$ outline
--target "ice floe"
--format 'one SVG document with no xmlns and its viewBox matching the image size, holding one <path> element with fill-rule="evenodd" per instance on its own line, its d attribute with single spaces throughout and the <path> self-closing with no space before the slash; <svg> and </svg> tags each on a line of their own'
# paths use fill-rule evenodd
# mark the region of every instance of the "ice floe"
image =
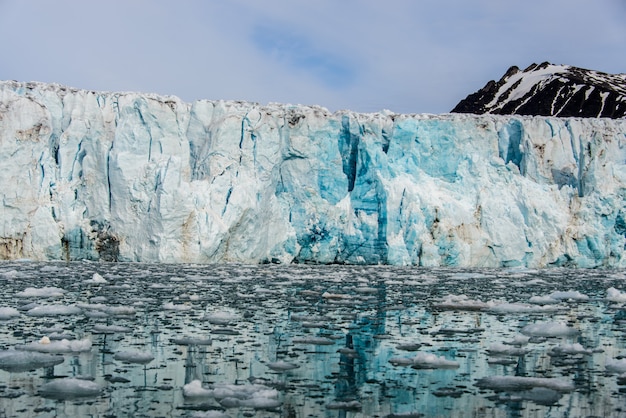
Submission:
<svg viewBox="0 0 626 418">
<path fill-rule="evenodd" d="M 607 300 L 617 303 L 622 303 L 626 302 L 626 292 L 623 292 L 613 287 L 610 287 L 607 291 Z"/>
<path fill-rule="evenodd" d="M 108 284 L 108 282 L 103 276 L 96 272 L 97 273 L 94 273 L 91 279 L 87 279 L 83 281 L 83 283 L 88 284 Z"/>
<path fill-rule="evenodd" d="M 147 364 L 153 361 L 155 357 L 152 353 L 140 350 L 123 350 L 115 353 L 113 357 L 115 360 L 122 361 L 128 363 Z"/>
<path fill-rule="evenodd" d="M 57 341 L 52 341 L 47 337 L 43 337 L 40 341 L 28 343 L 30 344 L 19 345 L 14 348 L 27 351 L 35 351 L 45 353 L 61 353 L 84 352 L 91 351 L 92 345 L 92 341 L 88 338 L 80 340 L 70 340 L 64 339 Z"/>
<path fill-rule="evenodd" d="M 479 379 L 476 383 L 476 387 L 490 389 L 497 391 L 511 391 L 526 390 L 538 387 L 550 389 L 560 392 L 572 392 L 575 388 L 574 383 L 565 380 L 554 378 L 525 377 L 523 376 L 489 376 Z"/>
<path fill-rule="evenodd" d="M 415 357 L 411 358 L 392 357 L 388 362 L 395 366 L 409 366 L 418 369 L 454 369 L 460 366 L 458 362 L 446 359 L 445 357 L 436 356 L 435 354 L 423 352 L 419 352 Z"/>
<path fill-rule="evenodd" d="M 103 388 L 97 383 L 90 380 L 75 378 L 62 378 L 60 379 L 53 380 L 40 386 L 38 390 L 38 394 L 44 397 L 56 399 L 71 399 L 100 396 Z"/>
<path fill-rule="evenodd" d="M 23 372 L 45 367 L 48 367 L 60 364 L 64 362 L 63 356 L 53 355 L 44 353 L 32 352 L 11 349 L 0 351 L 0 369 L 11 372 Z"/>
<path fill-rule="evenodd" d="M 605 364 L 605 367 L 608 372 L 621 374 L 626 373 L 626 358 L 621 358 L 617 359 L 608 359 Z"/>
<path fill-rule="evenodd" d="M 474 300 L 470 299 L 465 295 L 446 295 L 442 301 L 434 304 L 434 306 L 440 309 L 455 310 L 481 310 L 489 308 L 494 304 L 490 303 L 483 302 L 479 300 Z"/>
<path fill-rule="evenodd" d="M 57 287 L 45 287 L 41 288 L 29 287 L 22 291 L 15 294 L 16 297 L 23 298 L 55 298 L 64 296 L 66 292 L 65 290 Z"/>
<path fill-rule="evenodd" d="M 19 311 L 17 309 L 10 307 L 0 307 L 0 320 L 8 320 L 17 317 L 21 315 Z"/>
<path fill-rule="evenodd" d="M 288 362 L 284 361 L 277 361 L 275 362 L 267 363 L 266 366 L 272 370 L 282 372 L 292 370 L 298 368 L 299 366 L 293 363 Z"/>
<path fill-rule="evenodd" d="M 117 325 L 112 325 L 96 324 L 93 328 L 94 333 L 106 334 L 121 333 L 128 333 L 133 331 L 133 329 L 128 327 Z"/>
<path fill-rule="evenodd" d="M 521 333 L 527 335 L 541 337 L 565 337 L 579 334 L 580 331 L 561 322 L 544 322 L 542 323 L 538 323 L 530 324 L 522 328 Z"/>
<path fill-rule="evenodd" d="M 40 305 L 42 306 L 37 306 L 27 311 L 26 314 L 30 316 L 37 317 L 52 317 L 70 315 L 74 315 L 82 313 L 82 310 L 76 306 L 68 305 Z"/>
<path fill-rule="evenodd" d="M 221 384 L 214 384 L 207 388 L 205 388 L 200 380 L 194 380 L 183 386 L 183 395 L 188 398 L 216 398 L 222 406 L 226 408 L 247 407 L 257 409 L 273 409 L 279 407 L 282 403 L 279 399 L 279 391 L 266 386 L 257 384 L 245 385 Z"/>
</svg>

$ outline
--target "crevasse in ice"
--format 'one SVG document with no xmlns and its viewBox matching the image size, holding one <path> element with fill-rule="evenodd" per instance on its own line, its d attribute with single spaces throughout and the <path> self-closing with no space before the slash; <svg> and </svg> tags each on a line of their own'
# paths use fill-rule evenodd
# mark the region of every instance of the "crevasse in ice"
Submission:
<svg viewBox="0 0 626 418">
<path fill-rule="evenodd" d="M 400 115 L 387 112 L 363 115 L 346 111 L 331 113 L 321 107 L 218 101 L 181 102 L 178 98 L 136 93 L 98 93 L 39 83 L 1 82 L 0 87 L 0 258 L 83 259 L 159 262 L 280 262 L 349 263 L 439 266 L 623 266 L 626 228 L 625 186 L 626 182 L 626 120 L 456 115 Z"/>
</svg>

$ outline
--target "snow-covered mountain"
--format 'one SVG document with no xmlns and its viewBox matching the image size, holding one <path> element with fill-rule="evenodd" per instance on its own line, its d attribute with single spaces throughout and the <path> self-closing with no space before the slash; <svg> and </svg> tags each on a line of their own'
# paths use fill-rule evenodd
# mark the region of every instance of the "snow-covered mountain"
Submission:
<svg viewBox="0 0 626 418">
<path fill-rule="evenodd" d="M 514 114 L 568 117 L 593 117 L 624 118 L 626 114 L 626 74 L 610 74 L 563 65 L 554 65 L 546 62 L 539 65 L 533 64 L 521 72 L 518 67 L 512 66 L 499 81 L 489 81 L 485 87 L 461 101 L 451 112 L 457 113 L 492 114 L 510 115 Z"/>
<path fill-rule="evenodd" d="M 160 262 L 247 262 L 381 263 L 435 266 L 626 266 L 626 120 L 545 118 L 515 116 L 359 114 L 345 111 L 333 113 L 319 107 L 216 101 L 181 102 L 178 98 L 136 93 L 100 93 L 38 83 L 0 82 L 0 258 L 81 259 Z"/>
</svg>

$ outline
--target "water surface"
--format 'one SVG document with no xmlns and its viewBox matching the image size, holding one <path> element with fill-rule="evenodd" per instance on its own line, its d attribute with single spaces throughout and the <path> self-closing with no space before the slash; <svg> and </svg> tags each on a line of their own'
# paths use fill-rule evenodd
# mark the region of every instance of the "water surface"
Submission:
<svg viewBox="0 0 626 418">
<path fill-rule="evenodd" d="M 0 417 L 54 416 L 359 417 L 475 417 L 626 416 L 624 332 L 626 289 L 623 271 L 579 270 L 469 270 L 384 267 L 305 266 L 179 265 L 5 262 L 0 264 L 0 318 Z"/>
</svg>

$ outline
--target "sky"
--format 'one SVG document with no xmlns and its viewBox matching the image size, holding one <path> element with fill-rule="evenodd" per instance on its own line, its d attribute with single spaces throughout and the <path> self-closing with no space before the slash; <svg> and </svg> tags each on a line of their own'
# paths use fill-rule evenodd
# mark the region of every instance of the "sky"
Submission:
<svg viewBox="0 0 626 418">
<path fill-rule="evenodd" d="M 490 79 L 499 79 L 512 64 L 521 68 L 546 61 L 613 73 L 626 73 L 626 0 L 527 0 L 523 2 L 502 0 L 173 0 L 0 0 L 0 80 L 53 82 L 87 90 L 148 92 L 177 96 L 186 101 L 202 99 L 246 100 L 265 104 L 271 102 L 324 106 L 332 111 L 347 109 L 359 112 L 374 112 L 386 109 L 399 113 L 447 113 L 462 99 L 484 86 Z"/>
</svg>

